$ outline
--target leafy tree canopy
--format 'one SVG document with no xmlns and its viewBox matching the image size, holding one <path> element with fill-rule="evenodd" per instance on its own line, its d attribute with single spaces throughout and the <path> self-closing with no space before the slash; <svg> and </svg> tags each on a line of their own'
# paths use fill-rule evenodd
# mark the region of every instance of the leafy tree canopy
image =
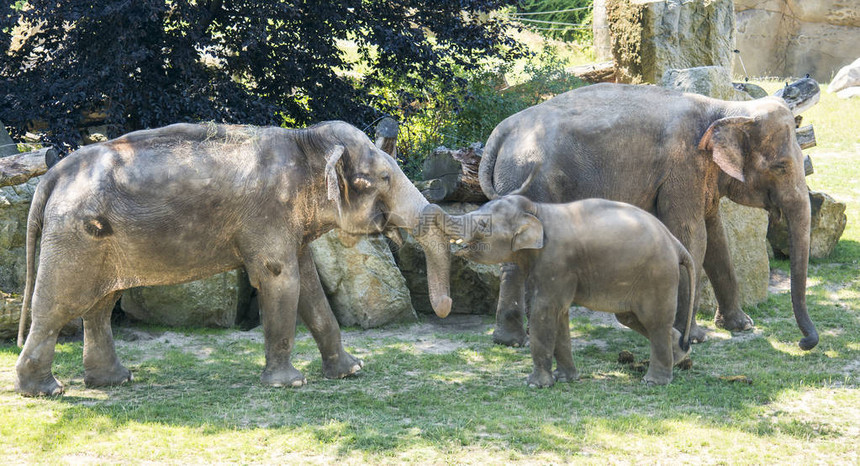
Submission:
<svg viewBox="0 0 860 466">
<path fill-rule="evenodd" d="M 506 36 L 504 19 L 487 13 L 516 2 L 511 0 L 337 0 L 333 1 L 259 0 L 5 0 L 0 7 L 0 86 L 0 117 L 18 136 L 36 122 L 48 143 L 71 148 L 81 139 L 78 130 L 87 114 L 106 122 L 111 137 L 131 130 L 183 121 L 209 120 L 253 124 L 302 124 L 329 119 L 340 119 L 364 125 L 425 88 L 461 85 L 456 73 L 476 69 L 488 56 L 507 60 L 524 53 Z M 411 90 L 392 102 L 390 89 L 393 84 Z M 347 57 L 343 51 L 342 43 L 354 44 L 357 56 Z M 388 98 L 375 91 L 388 86 Z"/>
</svg>

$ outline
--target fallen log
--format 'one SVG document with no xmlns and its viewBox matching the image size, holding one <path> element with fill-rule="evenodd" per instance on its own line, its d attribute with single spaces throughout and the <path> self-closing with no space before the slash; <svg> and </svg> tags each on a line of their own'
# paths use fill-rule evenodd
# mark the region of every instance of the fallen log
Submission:
<svg viewBox="0 0 860 466">
<path fill-rule="evenodd" d="M 591 83 L 616 82 L 616 71 L 614 61 L 608 61 L 599 63 L 570 67 L 564 70 L 569 73 L 584 81 Z"/>
<path fill-rule="evenodd" d="M 35 151 L 18 154 L 0 158 L 0 186 L 7 186 L 21 184 L 26 182 L 31 178 L 44 174 L 48 169 L 46 162 L 46 157 L 56 158 L 56 150 L 52 148 L 44 148 Z"/>
<path fill-rule="evenodd" d="M 813 127 L 812 125 L 809 125 L 796 129 L 797 140 L 800 146 L 803 150 L 816 146 L 816 140 Z"/>
<path fill-rule="evenodd" d="M 399 126 L 397 121 L 389 117 L 385 117 L 376 125 L 376 146 L 396 159 L 396 144 L 399 131 Z"/>
<path fill-rule="evenodd" d="M 798 115 L 818 103 L 820 96 L 820 89 L 818 83 L 813 79 L 807 77 L 798 80 L 790 84 L 786 83 L 785 87 L 778 90 L 773 95 L 784 99 L 794 115 Z"/>
</svg>

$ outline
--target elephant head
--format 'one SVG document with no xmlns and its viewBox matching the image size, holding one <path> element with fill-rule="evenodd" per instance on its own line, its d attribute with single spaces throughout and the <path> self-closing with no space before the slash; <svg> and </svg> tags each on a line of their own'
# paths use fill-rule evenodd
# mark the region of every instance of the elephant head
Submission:
<svg viewBox="0 0 860 466">
<path fill-rule="evenodd" d="M 536 214 L 535 203 L 520 195 L 507 195 L 488 202 L 477 210 L 459 216 L 450 216 L 435 206 L 436 223 L 442 225 L 442 229 L 456 250 L 454 254 L 474 262 L 485 264 L 496 264 L 517 261 L 518 252 L 524 250 L 537 250 L 543 248 L 544 235 L 543 224 Z"/>
<path fill-rule="evenodd" d="M 796 138 L 794 115 L 780 98 L 768 97 L 754 101 L 738 103 L 728 109 L 727 116 L 713 122 L 701 138 L 698 148 L 709 153 L 724 174 L 720 176 L 720 190 L 737 203 L 749 206 L 765 208 L 773 215 L 783 215 L 788 222 L 790 234 L 791 289 L 792 304 L 796 321 L 804 336 L 798 345 L 805 350 L 813 349 L 818 342 L 818 334 L 808 314 L 806 303 L 806 286 L 810 237 L 810 205 L 807 186 L 805 182 L 804 158 Z"/>
<path fill-rule="evenodd" d="M 427 261 L 428 282 L 431 304 L 437 316 L 444 317 L 450 313 L 452 302 L 449 296 L 449 281 L 450 265 L 447 239 L 435 220 L 435 216 L 426 214 L 434 208 L 405 175 L 391 156 L 376 147 L 366 135 L 351 125 L 341 122 L 332 122 L 329 129 L 331 142 L 326 149 L 325 183 L 326 197 L 336 206 L 335 219 L 337 226 L 347 233 L 356 234 L 383 232 L 398 238 L 397 228 L 410 229 L 424 251 Z"/>
</svg>

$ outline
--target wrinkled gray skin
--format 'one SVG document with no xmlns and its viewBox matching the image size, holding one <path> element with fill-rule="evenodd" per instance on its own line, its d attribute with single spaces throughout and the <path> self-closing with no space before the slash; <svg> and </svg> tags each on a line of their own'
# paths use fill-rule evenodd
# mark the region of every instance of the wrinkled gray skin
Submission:
<svg viewBox="0 0 860 466">
<path fill-rule="evenodd" d="M 525 275 L 528 289 L 525 299 L 530 309 L 530 347 L 535 369 L 528 378 L 529 386 L 544 387 L 553 385 L 555 381 L 568 382 L 579 378 L 571 354 L 568 308 L 573 303 L 598 311 L 615 313 L 619 321 L 648 338 L 651 344 L 650 366 L 643 380 L 651 384 L 668 384 L 673 379 L 672 366 L 685 359 L 689 351 L 689 333 L 692 315 L 692 301 L 695 270 L 691 255 L 658 219 L 632 205 L 599 199 L 591 199 L 564 204 L 535 203 L 522 196 L 511 195 L 489 202 L 476 211 L 460 216 L 449 216 L 438 210 L 445 222 L 439 221 L 451 239 L 464 247 L 455 254 L 483 264 L 515 263 Z M 673 327 L 678 301 L 685 305 L 676 313 L 687 320 L 683 335 Z M 686 285 L 679 290 L 679 276 L 687 276 Z M 553 356 L 558 368 L 552 372 Z"/>
<path fill-rule="evenodd" d="M 28 274 L 23 316 L 31 306 L 34 319 L 17 363 L 16 390 L 25 395 L 57 395 L 64 389 L 50 372 L 58 331 L 70 319 L 83 316 L 85 382 L 87 386 L 119 385 L 132 379 L 131 373 L 117 360 L 110 324 L 110 313 L 121 291 L 130 287 L 176 284 L 244 266 L 254 287 L 258 288 L 265 341 L 265 366 L 261 382 L 273 386 L 302 386 L 307 380 L 290 362 L 298 313 L 311 332 L 322 355 L 324 376 L 334 378 L 349 376 L 362 368 L 363 362 L 344 352 L 339 327 L 327 302 L 307 244 L 335 227 L 356 235 L 400 227 L 414 230 L 427 255 L 432 306 L 441 315 L 448 314 L 448 247 L 442 231 L 434 225 L 421 222 L 423 209 L 429 205 L 389 155 L 377 149 L 363 132 L 344 122 L 327 122 L 302 130 L 234 126 L 181 124 L 138 132 L 78 150 L 57 164 L 41 180 L 30 209 L 27 244 Z M 41 232 L 38 278 L 34 273 L 36 240 Z M 22 326 L 19 343 L 27 330 Z"/>
<path fill-rule="evenodd" d="M 601 198 L 630 203 L 658 217 L 691 253 L 698 267 L 703 265 L 715 291 L 719 307 L 715 320 L 716 326 L 734 331 L 750 330 L 754 323 L 740 308 L 737 283 L 719 213 L 719 199 L 725 196 L 742 205 L 762 208 L 784 215 L 789 224 L 791 247 L 791 294 L 795 318 L 804 336 L 799 346 L 807 351 L 818 343 L 818 334 L 808 315 L 805 297 L 809 246 L 810 209 L 801 150 L 796 140 L 793 114 L 781 99 L 772 97 L 746 102 L 729 102 L 647 86 L 599 84 L 570 91 L 511 116 L 497 126 L 488 140 L 478 174 L 482 188 L 490 199 L 517 189 L 537 165 L 535 181 L 522 193 L 531 199 L 544 202 L 565 202 L 589 198 Z M 502 279 L 494 340 L 500 344 L 523 345 L 527 336 L 523 328 L 523 277 L 514 264 L 502 265 Z M 693 322 L 693 341 L 704 341 L 707 333 Z M 684 326 L 680 315 L 674 325 L 679 330 Z"/>
</svg>

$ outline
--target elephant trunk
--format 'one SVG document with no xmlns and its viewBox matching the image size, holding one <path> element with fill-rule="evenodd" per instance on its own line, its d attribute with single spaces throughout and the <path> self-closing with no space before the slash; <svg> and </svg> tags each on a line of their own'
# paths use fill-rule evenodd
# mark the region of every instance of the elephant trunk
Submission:
<svg viewBox="0 0 860 466">
<path fill-rule="evenodd" d="M 799 346 L 804 350 L 810 350 L 818 344 L 819 339 L 817 331 L 808 314 L 806 302 L 806 289 L 810 240 L 811 211 L 808 194 L 804 192 L 802 200 L 794 204 L 793 208 L 784 212 L 787 218 L 790 238 L 791 299 L 794 313 L 797 324 L 804 336 L 799 342 Z"/>
<path fill-rule="evenodd" d="M 447 238 L 436 222 L 436 209 L 441 210 L 438 206 L 429 203 L 399 168 L 393 158 L 385 154 L 391 165 L 391 188 L 385 201 L 389 209 L 388 216 L 389 226 L 409 229 L 424 251 L 426 259 L 429 295 L 432 307 L 437 316 L 444 318 L 450 313 L 452 305 L 449 288 L 450 272 L 450 262 Z"/>
</svg>

